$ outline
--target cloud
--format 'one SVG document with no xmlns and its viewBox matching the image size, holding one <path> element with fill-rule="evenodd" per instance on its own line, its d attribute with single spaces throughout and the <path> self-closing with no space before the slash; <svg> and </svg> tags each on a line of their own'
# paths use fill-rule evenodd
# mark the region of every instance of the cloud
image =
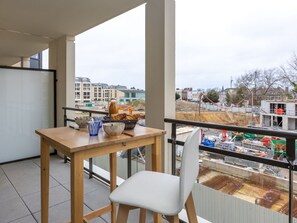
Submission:
<svg viewBox="0 0 297 223">
<path fill-rule="evenodd" d="M 208 88 L 225 86 L 229 88 L 231 76 L 235 78 L 249 70 L 275 67 L 285 63 L 297 49 L 296 41 L 297 37 L 297 29 L 295 29 L 297 18 L 297 2 L 289 0 L 260 0 L 241 1 L 229 0 L 222 1 L 216 0 L 205 1 L 195 0 L 176 0 L 176 87 Z M 145 61 L 145 6 L 141 6 L 88 31 L 76 37 L 76 76 L 89 76 L 93 82 L 102 82 L 110 84 L 119 84 L 131 87 L 144 88 Z"/>
</svg>

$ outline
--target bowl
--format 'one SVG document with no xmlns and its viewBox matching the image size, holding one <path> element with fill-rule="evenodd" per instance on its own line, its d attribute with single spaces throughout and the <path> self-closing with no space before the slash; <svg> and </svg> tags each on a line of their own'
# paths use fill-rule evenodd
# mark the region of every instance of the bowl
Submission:
<svg viewBox="0 0 297 223">
<path fill-rule="evenodd" d="M 125 123 L 119 122 L 111 122 L 109 123 L 104 123 L 103 125 L 103 129 L 105 133 L 109 136 L 116 136 L 121 135 L 125 128 Z"/>
<path fill-rule="evenodd" d="M 138 119 L 124 120 L 111 120 L 110 117 L 106 116 L 102 121 L 104 123 L 120 122 L 124 123 L 125 125 L 125 130 L 133 130 L 138 121 Z"/>
<path fill-rule="evenodd" d="M 89 116 L 86 116 L 82 117 L 77 117 L 74 119 L 76 124 L 80 127 L 78 128 L 83 128 L 87 127 L 88 121 L 90 121 L 90 117 Z"/>
</svg>

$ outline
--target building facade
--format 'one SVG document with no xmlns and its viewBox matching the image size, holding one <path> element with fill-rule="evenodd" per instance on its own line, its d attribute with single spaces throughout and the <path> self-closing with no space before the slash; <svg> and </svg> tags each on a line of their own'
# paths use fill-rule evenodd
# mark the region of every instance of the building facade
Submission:
<svg viewBox="0 0 297 223">
<path fill-rule="evenodd" d="M 91 102 L 91 83 L 89 78 L 83 77 L 76 77 L 75 80 L 75 101 L 76 103 L 81 102 Z"/>
<path fill-rule="evenodd" d="M 120 96 L 121 98 L 124 94 L 118 89 L 124 88 L 125 89 L 127 88 L 124 86 L 110 86 L 106 84 L 102 83 L 93 83 L 91 89 L 91 97 L 92 101 L 110 101 L 111 99 L 115 99 L 118 101 L 120 100 Z"/>
<path fill-rule="evenodd" d="M 261 102 L 260 123 L 262 127 L 284 130 L 296 131 L 297 129 L 297 101 L 293 100 L 291 101 L 287 101 L 263 100 Z"/>
<path fill-rule="evenodd" d="M 127 102 L 131 102 L 137 100 L 141 100 L 139 99 L 145 100 L 145 92 L 144 90 L 134 89 L 127 89 L 123 90 L 119 90 L 124 94 L 120 97 L 120 100 L 119 101 L 123 103 Z"/>
<path fill-rule="evenodd" d="M 121 97 L 124 97 L 124 93 L 121 91 L 127 89 L 127 87 L 126 86 L 116 85 L 110 85 L 103 83 L 91 83 L 90 79 L 85 77 L 76 77 L 75 80 L 75 103 L 85 103 L 97 101 L 101 101 L 103 102 L 112 100 L 110 99 L 115 99 L 119 102 Z"/>
</svg>

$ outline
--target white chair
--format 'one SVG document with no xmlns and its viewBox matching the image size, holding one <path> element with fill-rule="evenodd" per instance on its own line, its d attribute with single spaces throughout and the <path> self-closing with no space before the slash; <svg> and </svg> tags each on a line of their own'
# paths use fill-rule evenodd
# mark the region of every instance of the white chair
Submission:
<svg viewBox="0 0 297 223">
<path fill-rule="evenodd" d="M 200 131 L 197 127 L 187 138 L 184 146 L 181 166 L 180 177 L 168 174 L 149 171 L 142 171 L 133 175 L 123 183 L 110 194 L 110 199 L 112 202 L 119 203 L 119 209 L 117 217 L 117 223 L 126 223 L 130 209 L 141 208 L 139 222 L 144 223 L 146 218 L 145 214 L 147 210 L 164 215 L 169 222 L 174 223 L 179 223 L 178 214 L 182 209 L 185 206 L 190 223 L 198 223 L 195 210 L 192 194 L 191 193 L 199 171 L 199 155 L 198 151 L 200 139 Z"/>
</svg>

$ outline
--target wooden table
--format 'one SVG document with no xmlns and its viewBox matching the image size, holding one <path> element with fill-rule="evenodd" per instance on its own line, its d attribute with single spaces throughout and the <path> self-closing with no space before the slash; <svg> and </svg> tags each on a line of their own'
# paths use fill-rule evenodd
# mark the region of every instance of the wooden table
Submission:
<svg viewBox="0 0 297 223">
<path fill-rule="evenodd" d="M 37 130 L 35 131 L 41 138 L 41 223 L 48 223 L 49 193 L 49 172 L 50 150 L 50 146 L 52 146 L 58 151 L 66 155 L 71 158 L 71 223 L 79 223 L 88 222 L 89 220 L 106 213 L 111 212 L 112 223 L 116 223 L 116 206 L 112 203 L 108 205 L 83 216 L 83 189 L 84 173 L 83 164 L 84 160 L 93 157 L 109 154 L 110 164 L 110 191 L 113 191 L 116 187 L 116 152 L 146 145 L 152 145 L 152 170 L 161 172 L 161 139 L 165 131 L 146 127 L 136 126 L 134 130 L 124 131 L 132 135 L 122 135 L 114 137 L 109 137 L 101 130 L 99 131 L 99 135 L 90 137 L 86 129 L 75 130 L 69 127 L 54 128 Z M 160 216 L 155 214 L 155 222 L 161 222 Z"/>
</svg>

